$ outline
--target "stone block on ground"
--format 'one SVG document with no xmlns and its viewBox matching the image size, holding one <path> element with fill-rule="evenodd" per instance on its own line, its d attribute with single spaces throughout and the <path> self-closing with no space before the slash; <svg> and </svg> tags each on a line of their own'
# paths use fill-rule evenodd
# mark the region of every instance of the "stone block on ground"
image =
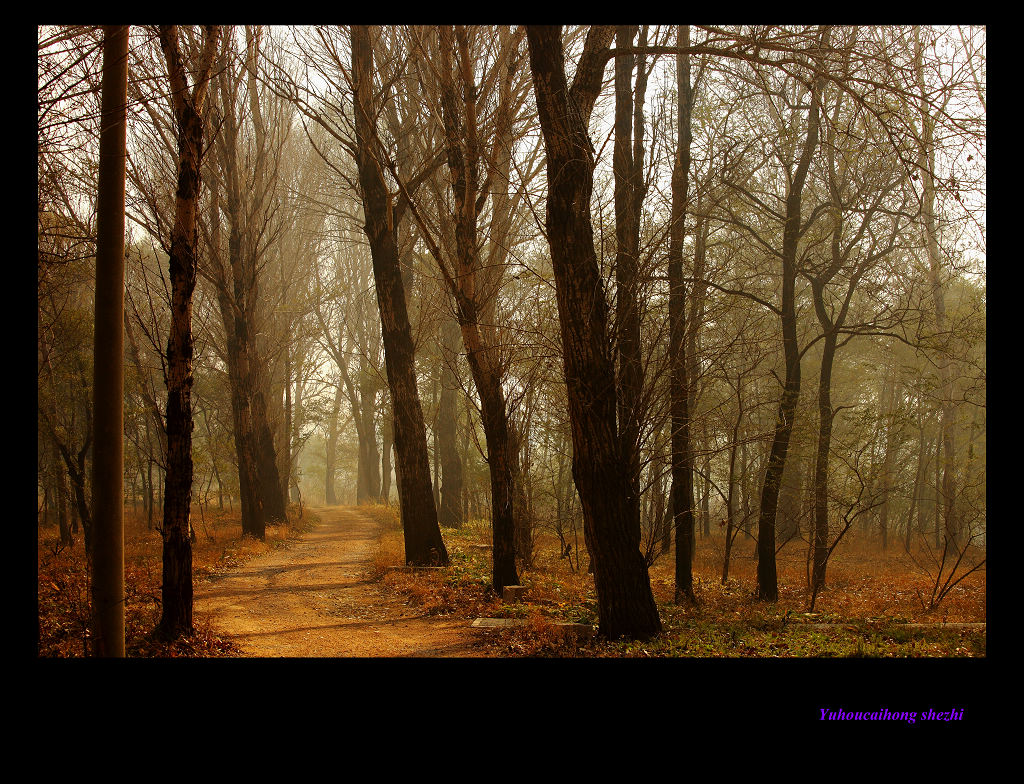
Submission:
<svg viewBox="0 0 1024 784">
<path fill-rule="evenodd" d="M 596 636 L 597 630 L 593 625 L 588 624 L 564 622 L 547 622 L 551 628 L 565 636 L 574 638 L 579 641 L 592 639 Z M 475 619 L 471 624 L 471 628 L 487 630 L 520 627 L 526 625 L 529 621 L 523 618 L 485 618 L 481 617 Z"/>
<path fill-rule="evenodd" d="M 515 603 L 524 601 L 526 593 L 526 587 L 519 585 L 508 585 L 503 587 L 502 599 L 504 603 Z"/>
<path fill-rule="evenodd" d="M 485 618 L 481 617 L 474 620 L 471 625 L 472 628 L 485 629 L 493 629 L 506 628 L 525 625 L 526 620 L 519 618 Z"/>
</svg>

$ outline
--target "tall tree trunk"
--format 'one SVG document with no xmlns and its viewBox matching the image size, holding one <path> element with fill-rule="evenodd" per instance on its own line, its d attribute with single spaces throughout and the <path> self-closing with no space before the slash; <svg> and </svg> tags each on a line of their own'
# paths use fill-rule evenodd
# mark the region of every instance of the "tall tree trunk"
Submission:
<svg viewBox="0 0 1024 784">
<path fill-rule="evenodd" d="M 885 428 L 884 451 L 881 472 L 881 485 L 879 489 L 882 496 L 879 512 L 879 531 L 882 550 L 887 550 L 890 524 L 890 500 L 892 483 L 893 459 L 896 446 L 896 425 L 895 418 L 897 407 L 898 393 L 896 364 L 894 360 L 884 381 L 881 410 L 885 418 Z"/>
<path fill-rule="evenodd" d="M 911 497 L 911 501 L 906 523 L 904 547 L 906 552 L 910 553 L 914 526 L 914 517 L 916 512 L 920 520 L 920 510 L 923 505 L 921 495 L 921 490 L 924 483 L 924 477 L 926 461 L 926 443 L 923 414 L 922 397 L 919 392 L 917 399 L 918 455 Z"/>
<path fill-rule="evenodd" d="M 383 503 L 390 504 L 392 477 L 392 457 L 394 442 L 393 435 L 394 431 L 393 422 L 393 408 L 390 404 L 390 391 L 385 397 L 385 406 L 382 418 L 382 445 L 381 474 L 382 478 L 381 495 Z"/>
<path fill-rule="evenodd" d="M 252 434 L 251 411 L 245 389 L 247 374 L 245 367 L 246 360 L 236 328 L 235 307 L 230 291 L 238 265 L 232 265 L 232 272 L 225 271 L 220 251 L 220 202 L 217 178 L 210 178 L 210 265 L 217 280 L 217 298 L 225 335 L 226 363 L 232 415 L 232 429 L 238 477 L 242 533 L 261 539 L 265 538 L 265 519 L 262 502 L 258 492 L 259 483 Z M 241 234 L 237 224 L 238 201 L 232 181 L 228 177 L 227 184 L 228 197 L 227 210 L 229 221 L 229 259 L 237 259 Z M 233 131 L 232 123 L 228 123 L 226 129 L 228 136 Z M 222 157 L 227 152 L 222 149 Z"/>
<path fill-rule="evenodd" d="M 356 429 L 358 442 L 357 459 L 356 504 L 376 503 L 380 497 L 379 475 L 379 457 L 377 453 L 375 428 L 373 419 L 372 396 L 365 387 L 365 359 L 360 360 L 359 386 L 352 380 L 347 367 L 347 353 L 339 353 L 336 358 L 349 401 L 353 423 Z"/>
<path fill-rule="evenodd" d="M 935 440 L 935 452 L 934 493 L 933 520 L 934 546 L 937 551 L 942 547 L 940 536 L 942 516 L 942 512 L 944 508 L 942 479 L 943 473 L 943 447 L 941 413 L 940 415 L 939 430 Z"/>
<path fill-rule="evenodd" d="M 225 211 L 229 222 L 228 245 L 228 271 L 219 263 L 212 265 L 218 277 L 218 299 L 226 334 L 228 374 L 232 389 L 236 450 L 238 456 L 243 532 L 264 540 L 266 523 L 285 520 L 285 502 L 272 431 L 268 421 L 266 375 L 262 370 L 256 337 L 257 325 L 256 305 L 259 297 L 259 284 L 253 239 L 246 224 L 245 208 L 251 192 L 243 185 L 238 146 L 239 126 L 235 107 L 229 97 L 232 93 L 229 70 L 225 67 L 220 74 L 220 88 L 222 123 L 217 139 L 226 192 Z M 261 179 L 265 156 L 260 142 L 255 167 L 257 180 Z"/>
<path fill-rule="evenodd" d="M 325 503 L 330 506 L 338 504 L 335 487 L 336 458 L 339 427 L 338 426 L 338 419 L 343 394 L 340 380 L 337 384 L 329 421 L 326 447 L 325 470 Z"/>
<path fill-rule="evenodd" d="M 807 134 L 786 201 L 786 218 L 783 232 L 781 321 L 786 370 L 784 389 L 779 403 L 774 434 L 762 487 L 758 533 L 757 595 L 762 601 L 775 602 L 779 599 L 776 559 L 776 522 L 779 495 L 800 391 L 800 351 L 798 342 L 795 291 L 797 272 L 797 248 L 801 233 L 801 204 L 803 189 L 811 159 L 818 142 L 820 110 L 819 99 L 824 77 L 817 76 L 811 90 Z M 822 34 L 822 48 L 828 47 L 829 31 L 826 27 Z"/>
<path fill-rule="evenodd" d="M 691 129 L 690 63 L 688 53 L 677 57 L 678 136 L 676 157 L 672 175 L 672 210 L 668 259 L 669 303 L 669 349 L 671 368 L 670 386 L 673 513 L 676 546 L 675 563 L 675 601 L 694 603 L 692 571 L 694 531 L 694 508 L 693 466 L 690 429 L 688 364 L 686 358 L 686 291 L 683 279 L 683 253 L 689 180 Z M 689 26 L 679 26 L 677 35 L 679 47 L 689 47 Z"/>
<path fill-rule="evenodd" d="M 438 445 L 437 422 L 437 414 L 439 403 L 440 367 L 432 379 L 432 391 L 431 408 L 434 412 L 434 416 L 431 431 L 432 488 L 436 507 L 440 510 L 441 478 L 441 471 Z"/>
<path fill-rule="evenodd" d="M 837 336 L 833 329 L 826 333 L 823 347 L 818 390 L 818 404 L 819 422 L 814 479 L 814 511 L 811 591 L 813 596 L 824 590 L 829 547 L 828 540 L 829 529 L 828 520 L 828 486 L 830 447 L 834 414 L 831 403 L 831 379 Z"/>
<path fill-rule="evenodd" d="M 922 131 L 918 149 L 917 167 L 922 181 L 922 207 L 921 214 L 924 230 L 935 319 L 935 333 L 943 342 L 936 361 L 942 394 L 941 423 L 942 469 L 941 494 L 943 528 L 947 541 L 958 551 L 962 542 L 961 535 L 955 516 L 954 502 L 956 493 L 954 456 L 955 452 L 953 386 L 950 358 L 950 340 L 946 323 L 945 288 L 942 278 L 942 258 L 939 245 L 936 208 L 934 122 L 928 103 L 923 64 L 924 46 L 920 39 L 920 28 L 915 28 L 915 68 L 920 96 L 920 110 Z"/>
<path fill-rule="evenodd" d="M 62 545 L 71 545 L 73 540 L 69 521 L 67 473 L 62 461 L 59 450 L 51 438 L 51 462 L 54 479 L 55 497 L 57 508 L 57 516 L 60 535 L 60 541 Z"/>
<path fill-rule="evenodd" d="M 94 527 L 92 609 L 95 620 L 94 653 L 99 656 L 123 658 L 124 654 L 123 449 L 123 368 L 125 183 L 128 26 L 104 26 L 102 98 L 97 216 L 94 365 L 94 447 L 92 489 Z"/>
<path fill-rule="evenodd" d="M 291 347 L 287 341 L 284 348 L 284 387 L 285 397 L 284 416 L 285 420 L 284 427 L 282 471 L 282 492 L 287 499 L 292 467 L 291 458 L 293 433 L 292 374 Z"/>
<path fill-rule="evenodd" d="M 520 431 L 514 425 L 510 425 L 512 429 L 511 436 L 513 459 L 512 474 L 514 501 L 514 539 L 516 556 L 525 567 L 533 566 L 534 540 L 532 485 L 530 478 L 531 461 L 529 431 L 530 427 L 530 418 L 528 414 Z M 530 405 L 528 394 L 527 410 Z"/>
<path fill-rule="evenodd" d="M 670 552 L 672 541 L 672 536 L 674 529 L 674 512 L 675 508 L 674 493 L 675 492 L 670 475 L 669 482 L 669 491 L 664 508 L 662 512 L 662 528 L 661 551 L 664 554 Z"/>
<path fill-rule="evenodd" d="M 265 389 L 266 379 L 255 362 L 250 365 L 255 375 L 251 405 L 255 430 L 258 472 L 265 516 L 268 522 L 282 522 L 286 520 L 286 506 L 282 478 L 279 470 L 273 432 L 268 418 Z"/>
<path fill-rule="evenodd" d="M 378 451 L 375 418 L 377 385 L 365 354 L 360 355 L 360 371 L 359 392 L 361 411 L 363 440 L 360 450 L 365 453 L 365 484 L 368 503 L 378 503 L 381 495 L 380 456 Z"/>
<path fill-rule="evenodd" d="M 481 327 L 478 287 L 479 262 L 477 246 L 477 200 L 480 154 L 477 130 L 475 89 L 467 34 L 462 26 L 455 33 L 449 25 L 439 27 L 441 77 L 441 102 L 448 165 L 455 210 L 456 269 L 454 276 L 447 271 L 447 264 L 438 246 L 428 238 L 432 252 L 445 275 L 456 304 L 456 312 L 471 372 L 481 403 L 481 414 L 487 450 L 491 490 L 493 541 L 492 585 L 500 594 L 505 586 L 520 583 L 516 567 L 514 470 L 516 458 L 502 382 L 502 369 L 496 348 L 485 341 Z M 458 71 L 464 100 L 459 101 L 453 71 L 452 49 L 458 49 Z"/>
<path fill-rule="evenodd" d="M 303 385 L 300 377 L 296 375 L 295 382 L 294 407 L 292 417 L 290 438 L 286 440 L 288 456 L 288 469 L 287 473 L 291 494 L 291 503 L 299 503 L 300 499 L 298 461 L 302 443 L 301 435 L 303 423 Z M 298 366 L 300 374 L 303 366 L 300 362 Z"/>
<path fill-rule="evenodd" d="M 705 278 L 707 237 L 709 230 L 709 221 L 704 217 L 699 215 L 694 228 L 693 283 L 687 298 L 690 313 L 685 322 L 685 348 L 683 358 L 686 366 L 687 421 L 692 422 L 697 409 L 699 385 L 698 381 L 700 365 L 698 354 L 706 304 L 707 285 L 701 281 Z M 702 465 L 704 472 L 701 482 L 700 504 L 703 535 L 708 535 L 710 523 L 708 506 L 710 493 L 709 470 L 711 453 L 705 453 Z M 701 425 L 703 441 L 707 442 L 707 422 L 705 417 Z M 690 97 L 687 122 L 692 111 L 692 93 L 687 86 Z M 695 536 L 691 534 L 691 547 L 695 547 Z M 692 430 L 688 429 L 691 434 L 690 443 L 691 451 L 693 442 Z M 697 527 L 695 520 L 693 528 Z"/>
<path fill-rule="evenodd" d="M 725 535 L 725 549 L 721 582 L 724 586 L 727 583 L 733 543 L 736 535 L 735 508 L 738 486 L 736 465 L 739 448 L 739 436 L 744 412 L 742 401 L 742 374 L 740 374 L 736 385 L 738 410 L 736 422 L 733 428 L 729 454 L 729 468 L 726 504 Z"/>
<path fill-rule="evenodd" d="M 616 249 L 615 265 L 616 287 L 616 342 L 618 357 L 618 397 L 620 437 L 630 472 L 630 493 L 639 501 L 640 472 L 639 449 L 641 422 L 640 406 L 643 378 L 641 351 L 641 321 L 638 297 L 638 256 L 640 211 L 642 203 L 643 166 L 642 128 L 638 128 L 639 161 L 634 159 L 633 140 L 634 107 L 632 77 L 634 66 L 633 54 L 615 57 L 615 138 L 613 158 Z M 616 47 L 630 49 L 638 28 L 634 25 L 621 25 L 616 28 Z M 636 101 L 638 111 L 642 114 L 643 94 L 638 90 Z M 641 60 L 640 71 L 645 71 Z"/>
<path fill-rule="evenodd" d="M 439 522 L 443 527 L 460 528 L 463 523 L 462 497 L 463 489 L 463 466 L 457 443 L 457 422 L 458 382 L 454 368 L 458 351 L 459 329 L 456 321 L 448 319 L 442 327 L 442 342 L 443 352 L 440 395 L 437 419 L 437 441 L 442 475 L 441 498 L 439 509 Z"/>
<path fill-rule="evenodd" d="M 168 69 L 178 130 L 178 177 L 169 261 L 171 292 L 171 321 L 167 350 L 167 379 L 168 397 L 166 409 L 167 465 L 164 495 L 162 532 L 163 548 L 162 613 L 159 630 L 164 639 L 172 639 L 193 633 L 192 551 L 189 534 L 193 473 L 191 451 L 192 413 L 191 400 L 193 341 L 191 330 L 192 298 L 197 272 L 197 210 L 201 183 L 200 164 L 203 147 L 203 112 L 209 76 L 219 33 L 217 26 L 206 26 L 203 52 L 191 94 L 188 87 L 175 26 L 160 26 L 160 38 Z"/>
<path fill-rule="evenodd" d="M 615 31 L 609 27 L 591 27 L 571 88 L 567 85 L 561 27 L 527 26 L 527 35 L 535 93 L 547 157 L 547 201 L 546 228 L 554 272 L 573 445 L 573 474 L 583 510 L 585 532 L 589 532 L 602 635 L 609 638 L 646 639 L 661 633 L 661 624 L 640 545 L 639 505 L 631 489 L 631 471 L 616 424 L 617 401 L 607 304 L 595 250 L 590 211 L 595 153 L 588 134 L 588 122 L 601 85 L 605 57 Z"/>
<path fill-rule="evenodd" d="M 448 565 L 448 554 L 440 532 L 432 492 L 424 421 L 416 381 L 413 343 L 395 236 L 393 210 L 375 150 L 376 134 L 372 119 L 377 116 L 373 102 L 373 55 L 368 26 L 352 25 L 352 72 L 355 101 L 354 111 L 357 141 L 357 166 L 362 190 L 365 222 L 364 229 L 370 244 L 385 354 L 385 363 L 394 412 L 394 438 L 400 487 L 401 516 L 404 532 L 406 562 L 416 565 Z"/>
</svg>

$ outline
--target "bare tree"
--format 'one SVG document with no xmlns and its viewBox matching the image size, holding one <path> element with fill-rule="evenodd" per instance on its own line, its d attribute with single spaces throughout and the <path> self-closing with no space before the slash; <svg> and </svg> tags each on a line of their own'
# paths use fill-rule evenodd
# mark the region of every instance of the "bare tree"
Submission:
<svg viewBox="0 0 1024 784">
<path fill-rule="evenodd" d="M 370 244 L 385 354 L 385 361 L 394 412 L 394 437 L 407 562 L 416 565 L 448 565 L 448 554 L 440 533 L 431 485 L 424 421 L 415 378 L 414 351 L 395 234 L 395 210 L 385 184 L 375 124 L 377 113 L 374 98 L 374 59 L 369 27 L 352 25 L 352 80 L 356 134 L 356 160 L 363 200 L 366 234 Z"/>
<path fill-rule="evenodd" d="M 776 519 L 780 489 L 800 391 L 800 350 L 797 334 L 796 291 L 798 243 L 807 226 L 801 222 L 803 190 L 811 160 L 818 143 L 820 123 L 820 95 L 825 80 L 819 73 L 814 80 L 811 90 L 806 133 L 799 158 L 789 180 L 781 256 L 782 274 L 781 318 L 786 371 L 782 395 L 780 399 L 774 437 L 762 487 L 758 533 L 758 561 L 757 572 L 758 598 L 774 603 L 778 598 L 778 582 L 776 564 Z M 829 27 L 823 27 L 820 34 L 821 50 L 828 49 Z"/>
<path fill-rule="evenodd" d="M 167 472 L 161 533 L 163 542 L 163 570 L 160 632 L 165 638 L 172 639 L 192 633 L 192 558 L 189 523 L 192 494 L 193 468 L 191 449 L 193 424 L 191 399 L 193 343 L 192 328 L 192 297 L 197 277 L 197 214 L 201 181 L 200 173 L 207 92 L 220 32 L 217 26 L 205 26 L 202 55 L 195 69 L 193 85 L 189 87 L 176 26 L 160 26 L 160 39 L 169 76 L 178 134 L 178 175 L 169 264 L 171 287 L 171 324 L 167 350 Z"/>
<path fill-rule="evenodd" d="M 671 438 L 673 490 L 672 514 L 676 548 L 675 560 L 676 601 L 695 602 L 692 579 L 694 513 L 693 458 L 690 424 L 690 393 L 687 372 L 690 368 L 686 355 L 686 296 L 682 260 L 689 182 L 692 107 L 689 53 L 677 56 L 677 151 L 672 176 L 672 213 L 668 259 L 669 299 L 669 349 L 671 368 Z M 677 43 L 681 49 L 689 47 L 689 26 L 680 26 Z"/>
<path fill-rule="evenodd" d="M 480 290 L 486 284 L 479 254 L 477 220 L 488 194 L 481 189 L 482 131 L 477 118 L 478 99 L 470 48 L 470 33 L 465 27 L 438 27 L 440 105 L 451 188 L 455 245 L 454 263 L 432 236 L 413 200 L 408 202 L 444 278 L 453 299 L 471 372 L 480 398 L 490 480 L 493 533 L 493 588 L 500 593 L 506 585 L 516 585 L 519 581 L 516 565 L 515 450 L 503 385 L 503 371 L 492 331 L 486 336 L 482 316 L 485 301 L 495 293 Z M 502 91 L 499 103 L 495 147 L 500 146 L 501 133 L 511 124 L 508 87 Z M 499 69 L 515 56 L 517 40 L 507 35 L 504 50 L 494 69 Z M 506 84 L 514 71 L 505 66 Z M 491 158 L 495 160 L 505 151 L 494 150 Z M 453 63 L 452 51 L 458 55 Z"/>
<path fill-rule="evenodd" d="M 584 524 L 591 543 L 602 636 L 648 638 L 661 632 L 661 623 L 640 549 L 639 499 L 630 492 L 631 476 L 616 422 L 617 403 L 607 304 L 596 258 L 590 212 L 595 152 L 588 134 L 588 121 L 601 86 L 605 57 L 615 29 L 596 26 L 590 29 L 571 87 L 567 82 L 561 27 L 528 26 L 527 33 L 534 87 L 547 155 L 547 212 L 545 222 L 555 279 L 573 443 L 573 473 L 583 510 Z"/>
<path fill-rule="evenodd" d="M 267 523 L 286 520 L 285 500 L 269 413 L 269 361 L 257 338 L 268 316 L 261 311 L 261 293 L 268 250 L 279 239 L 281 228 L 277 190 L 278 153 L 287 129 L 286 117 L 280 116 L 280 103 L 273 127 L 268 127 L 255 73 L 260 49 L 259 33 L 247 27 L 245 54 L 234 52 L 233 36 L 227 37 L 218 76 L 216 119 L 221 128 L 216 138 L 220 181 L 211 184 L 210 233 L 210 262 L 206 276 L 215 286 L 225 334 L 226 360 L 230 380 L 244 533 L 263 539 Z M 221 193 L 224 192 L 223 211 L 227 221 L 227 255 L 221 247 Z"/>
</svg>

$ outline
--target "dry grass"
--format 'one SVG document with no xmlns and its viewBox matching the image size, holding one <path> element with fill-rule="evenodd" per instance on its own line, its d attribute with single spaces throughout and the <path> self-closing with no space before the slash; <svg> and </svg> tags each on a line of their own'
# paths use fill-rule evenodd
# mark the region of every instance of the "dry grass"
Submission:
<svg viewBox="0 0 1024 784">
<path fill-rule="evenodd" d="M 125 512 L 125 621 L 126 655 L 133 657 L 217 657 L 238 655 L 229 643 L 211 632 L 208 626 L 197 622 L 194 636 L 170 643 L 157 639 L 153 633 L 160 620 L 162 543 L 159 532 L 148 528 L 143 517 Z M 37 555 L 39 626 L 39 657 L 75 657 L 87 655 L 91 636 L 89 571 L 81 536 L 71 547 L 60 548 L 56 527 L 39 529 Z M 258 555 L 280 546 L 310 527 L 314 519 L 307 510 L 299 520 L 297 508 L 290 508 L 288 525 L 268 526 L 265 542 L 241 535 L 240 514 L 192 512 L 197 541 L 193 542 L 193 575 L 197 577 L 238 565 Z"/>
<path fill-rule="evenodd" d="M 938 607 L 930 610 L 921 605 L 931 595 L 938 564 L 926 548 L 916 545 L 912 557 L 904 552 L 902 543 L 897 543 L 884 552 L 873 542 L 853 538 L 843 542 L 830 559 L 826 575 L 826 590 L 818 596 L 814 607 L 816 615 L 844 620 L 890 617 L 915 622 L 984 622 L 986 618 L 986 573 L 983 567 L 954 588 Z M 713 536 L 698 540 L 694 571 L 698 598 L 706 607 L 735 611 L 748 602 L 756 587 L 756 564 L 751 541 L 737 543 L 731 560 L 728 585 L 720 585 L 724 546 L 721 538 Z M 804 613 L 808 601 L 807 580 L 807 544 L 795 539 L 777 555 L 777 565 L 780 597 L 776 607 L 779 612 Z M 674 563 L 670 556 L 659 559 L 650 572 L 659 600 L 670 602 L 674 588 Z M 970 558 L 983 558 L 984 554 L 971 553 Z M 962 564 L 957 575 L 967 570 Z M 947 563 L 943 580 L 950 570 Z"/>
<path fill-rule="evenodd" d="M 444 534 L 452 568 L 446 571 L 389 571 L 388 567 L 401 566 L 405 564 L 403 535 L 401 529 L 384 531 L 374 553 L 373 564 L 375 573 L 385 586 L 402 595 L 412 604 L 418 607 L 427 615 L 443 615 L 469 619 L 496 612 L 501 600 L 488 588 L 489 581 L 480 570 L 481 565 L 471 561 L 462 538 L 454 537 L 446 530 Z"/>
<path fill-rule="evenodd" d="M 360 512 L 371 517 L 381 524 L 386 531 L 401 531 L 398 508 L 392 505 L 376 504 L 366 504 L 359 507 Z"/>
<path fill-rule="evenodd" d="M 597 604 L 592 575 L 587 575 L 585 552 L 579 562 L 561 557 L 557 538 L 538 532 L 533 567 L 520 569 L 520 582 L 528 588 L 527 603 L 504 605 L 491 589 L 491 554 L 478 546 L 489 541 L 487 527 L 479 523 L 443 532 L 452 563 L 447 573 L 384 572 L 385 567 L 404 563 L 401 532 L 391 530 L 382 540 L 375 560 L 384 583 L 427 611 L 463 617 L 518 617 L 527 620 L 524 626 L 488 633 L 492 654 L 499 656 L 752 656 L 976 656 L 985 654 L 985 632 L 908 632 L 907 622 L 985 622 L 986 573 L 981 568 L 953 589 L 936 610 L 925 610 L 920 602 L 931 594 L 936 565 L 926 574 L 927 552 L 916 551 L 912 560 L 898 544 L 885 553 L 865 542 L 852 539 L 838 548 L 829 565 L 826 591 L 818 596 L 814 615 L 806 615 L 806 543 L 793 541 L 778 554 L 780 598 L 774 605 L 755 600 L 756 572 L 752 541 L 740 542 L 734 550 L 728 582 L 721 584 L 723 544 L 719 537 L 698 538 L 693 570 L 698 608 L 674 605 L 674 560 L 671 553 L 658 559 L 650 570 L 652 589 L 661 611 L 665 634 L 650 643 L 575 642 L 561 634 L 553 622 L 597 623 Z M 834 625 L 823 628 L 806 624 L 825 622 Z"/>
</svg>

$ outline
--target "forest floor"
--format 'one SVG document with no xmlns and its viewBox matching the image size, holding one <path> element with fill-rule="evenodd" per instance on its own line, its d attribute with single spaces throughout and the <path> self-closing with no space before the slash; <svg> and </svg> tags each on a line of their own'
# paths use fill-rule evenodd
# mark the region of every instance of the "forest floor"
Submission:
<svg viewBox="0 0 1024 784">
<path fill-rule="evenodd" d="M 451 563 L 445 570 L 403 571 L 403 538 L 394 507 L 366 506 L 290 510 L 290 525 L 268 528 L 265 542 L 241 536 L 237 511 L 194 513 L 195 635 L 169 644 L 153 636 L 160 614 L 160 535 L 136 516 L 127 516 L 125 541 L 126 651 L 130 657 L 700 657 L 704 658 L 853 657 L 982 657 L 986 655 L 986 574 L 984 565 L 957 584 L 934 607 L 927 601 L 936 587 L 952 584 L 985 554 L 971 551 L 955 573 L 922 541 L 908 554 L 900 544 L 882 553 L 871 540 L 851 537 L 836 550 L 829 565 L 827 590 L 819 596 L 813 613 L 806 610 L 806 543 L 798 538 L 778 552 L 779 601 L 770 605 L 756 600 L 752 542 L 737 541 L 727 581 L 721 581 L 723 543 L 720 536 L 698 537 L 693 571 L 697 607 L 674 604 L 674 560 L 670 552 L 657 558 L 649 570 L 665 633 L 651 641 L 608 641 L 565 633 L 598 624 L 596 595 L 585 557 L 562 558 L 559 538 L 541 527 L 535 533 L 533 565 L 519 568 L 526 600 L 507 604 L 491 590 L 490 526 L 479 520 L 443 532 Z M 55 527 L 40 526 L 38 548 L 39 657 L 86 656 L 90 637 L 88 568 L 80 538 L 71 548 L 58 546 Z M 476 618 L 499 618 L 509 626 L 482 630 L 471 625 Z"/>
<path fill-rule="evenodd" d="M 478 639 L 463 620 L 428 615 L 401 595 L 388 590 L 373 574 L 373 557 L 383 529 L 382 521 L 357 507 L 325 507 L 311 510 L 320 520 L 301 539 L 230 570 L 212 574 L 195 585 L 195 617 L 208 619 L 217 633 L 237 645 L 241 655 L 259 657 L 482 657 Z"/>
</svg>

